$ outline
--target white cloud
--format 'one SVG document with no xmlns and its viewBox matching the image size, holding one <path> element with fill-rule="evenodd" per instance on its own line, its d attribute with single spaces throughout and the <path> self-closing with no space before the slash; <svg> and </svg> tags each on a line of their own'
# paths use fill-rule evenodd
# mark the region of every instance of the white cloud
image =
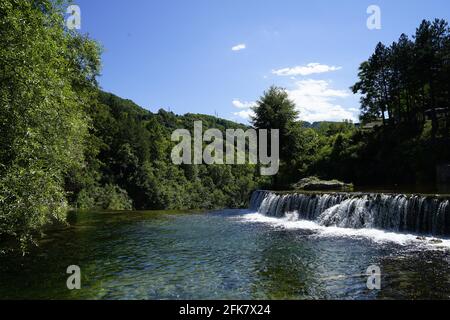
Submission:
<svg viewBox="0 0 450 320">
<path fill-rule="evenodd" d="M 241 100 L 237 99 L 236 99 L 232 101 L 233 106 L 239 109 L 243 109 L 241 111 L 233 113 L 234 116 L 237 116 L 245 120 L 249 121 L 254 114 L 254 113 L 252 109 L 255 105 L 256 107 L 256 102 L 239 101 Z"/>
<path fill-rule="evenodd" d="M 300 113 L 300 120 L 311 122 L 324 121 L 341 121 L 345 119 L 349 119 L 357 122 L 358 118 L 359 110 L 353 106 L 345 107 L 336 101 L 340 99 L 345 99 L 351 96 L 350 90 L 340 90 L 331 87 L 331 82 L 324 80 L 317 80 L 309 79 L 305 80 L 296 81 L 294 86 L 291 90 L 287 90 L 290 99 L 294 101 L 297 109 Z M 256 102 L 249 102 L 236 99 L 232 101 L 233 106 L 241 110 L 232 114 L 244 120 L 249 121 L 254 114 L 252 107 L 256 106 Z"/>
<path fill-rule="evenodd" d="M 310 63 L 305 66 L 297 66 L 289 68 L 285 68 L 276 70 L 273 70 L 272 73 L 279 76 L 305 76 L 313 74 L 317 74 L 335 71 L 342 69 L 341 67 L 331 66 L 325 65 L 318 63 Z"/>
<path fill-rule="evenodd" d="M 247 109 L 242 111 L 233 113 L 233 115 L 237 116 L 248 121 L 255 115 L 253 111 L 251 109 Z"/>
<path fill-rule="evenodd" d="M 300 113 L 300 119 L 308 122 L 325 121 L 341 121 L 345 119 L 350 119 L 354 121 L 358 120 L 356 108 L 346 108 L 335 102 L 336 99 L 346 98 L 350 96 L 350 92 L 346 90 L 338 90 L 330 88 L 330 82 L 323 80 L 313 80 L 309 79 L 296 82 L 296 86 L 293 90 L 288 90 L 289 97 L 296 103 L 297 108 Z"/>
<path fill-rule="evenodd" d="M 232 48 L 231 50 L 234 51 L 240 51 L 246 49 L 246 44 L 239 44 L 233 47 Z"/>
<path fill-rule="evenodd" d="M 257 104 L 254 102 L 249 102 L 241 101 L 237 99 L 236 99 L 232 101 L 233 106 L 240 109 L 249 109 L 255 106 Z"/>
</svg>

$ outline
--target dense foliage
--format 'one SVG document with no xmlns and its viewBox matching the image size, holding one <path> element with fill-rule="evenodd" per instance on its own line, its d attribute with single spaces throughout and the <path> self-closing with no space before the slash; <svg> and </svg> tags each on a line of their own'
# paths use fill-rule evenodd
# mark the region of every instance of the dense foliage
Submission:
<svg viewBox="0 0 450 320">
<path fill-rule="evenodd" d="M 352 134 L 340 136 L 333 144 L 334 161 L 328 164 L 334 169 L 327 170 L 322 159 L 322 171 L 328 171 L 326 175 L 347 179 L 361 185 L 391 185 L 400 184 L 411 185 L 415 184 L 434 185 L 436 178 L 436 166 L 449 163 L 450 157 L 450 29 L 446 21 L 437 19 L 433 21 L 423 20 L 412 39 L 403 33 L 397 41 L 388 46 L 381 43 L 377 45 L 373 54 L 367 61 L 361 64 L 358 82 L 352 88 L 354 92 L 361 94 L 361 129 Z"/>
<path fill-rule="evenodd" d="M 39 1 L 1 0 L 0 5 L 0 136 L 0 234 L 14 236 L 25 242 L 29 239 L 32 232 L 39 230 L 52 219 L 62 219 L 68 207 L 62 181 L 66 174 L 72 170 L 78 170 L 83 163 L 84 142 L 88 134 L 89 121 L 84 111 L 91 96 L 99 66 L 99 49 L 95 43 L 74 33 L 64 30 L 61 12 L 56 5 L 44 0 Z"/>
<path fill-rule="evenodd" d="M 450 112 L 448 104 L 450 100 L 450 28 L 445 20 L 422 21 L 412 40 L 407 35 L 402 34 L 398 41 L 389 46 L 379 43 L 371 57 L 360 66 L 359 80 L 352 89 L 356 93 L 361 93 L 362 117 L 365 122 L 376 120 L 381 118 L 384 125 L 403 125 L 413 130 L 419 131 L 423 129 L 427 119 L 431 120 L 432 127 L 431 133 L 434 138 L 439 133 L 448 135 L 450 128 Z"/>
<path fill-rule="evenodd" d="M 70 189 L 74 195 L 80 195 L 73 200 L 82 208 L 93 207 L 85 203 L 96 202 L 86 198 L 86 194 L 96 194 L 88 191 L 99 186 L 117 185 L 129 195 L 135 209 L 207 209 L 228 207 L 232 208 L 246 206 L 250 193 L 262 180 L 256 175 L 257 167 L 250 165 L 227 166 L 223 165 L 200 165 L 196 166 L 186 165 L 179 166 L 172 163 L 170 156 L 175 143 L 171 141 L 172 132 L 177 128 L 193 130 L 194 121 L 202 121 L 204 128 L 217 128 L 223 132 L 227 129 L 246 129 L 245 126 L 211 116 L 190 114 L 180 116 L 161 110 L 155 114 L 139 107 L 132 102 L 101 91 L 98 102 L 89 112 L 94 124 L 91 139 L 91 147 L 98 149 L 98 155 L 88 161 L 89 174 L 72 175 L 81 177 L 81 181 L 70 181 Z M 107 208 L 103 201 L 98 207 Z M 118 196 L 113 191 L 114 197 Z"/>
</svg>

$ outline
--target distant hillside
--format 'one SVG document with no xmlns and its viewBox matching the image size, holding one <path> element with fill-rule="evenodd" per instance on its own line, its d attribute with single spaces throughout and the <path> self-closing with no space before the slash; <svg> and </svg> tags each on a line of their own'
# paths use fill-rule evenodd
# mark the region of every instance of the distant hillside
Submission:
<svg viewBox="0 0 450 320">
<path fill-rule="evenodd" d="M 303 121 L 301 125 L 305 128 L 318 129 L 322 127 L 322 126 L 337 125 L 343 124 L 349 122 L 339 121 L 341 122 L 333 121 L 323 121 L 310 123 L 310 122 Z M 358 126 L 358 124 L 353 124 L 356 126 Z"/>
<path fill-rule="evenodd" d="M 172 112 L 161 109 L 156 113 L 154 113 L 138 105 L 131 100 L 122 98 L 111 93 L 101 91 L 99 95 L 100 102 L 110 107 L 111 113 L 115 115 L 123 114 L 125 113 L 137 119 L 144 120 L 148 120 L 154 118 L 167 128 L 175 129 L 180 128 L 184 128 L 188 129 L 192 128 L 194 121 L 202 121 L 205 128 L 216 128 L 222 131 L 226 129 L 248 129 L 250 126 L 228 120 L 210 115 L 189 113 L 182 115 L 178 115 Z M 314 122 L 312 123 L 303 121 L 301 125 L 305 128 L 309 128 L 317 130 L 326 127 L 348 123 L 343 121 L 339 122 L 327 121 Z"/>
<path fill-rule="evenodd" d="M 185 115 L 180 115 L 161 109 L 156 114 L 140 106 L 128 99 L 124 99 L 108 92 L 101 91 L 99 95 L 99 99 L 102 104 L 109 106 L 111 113 L 116 116 L 120 114 L 126 114 L 140 120 L 144 121 L 152 119 L 156 119 L 160 124 L 169 129 L 173 129 L 182 128 L 191 129 L 195 121 L 202 121 L 205 128 L 216 128 L 222 131 L 229 129 L 242 129 L 247 130 L 249 126 L 213 116 L 211 115 L 186 113 Z"/>
<path fill-rule="evenodd" d="M 75 172 L 66 179 L 66 190 L 69 191 L 71 201 L 76 207 L 84 209 L 126 209 L 132 207 L 136 209 L 206 209 L 246 207 L 251 192 L 260 187 L 262 182 L 256 167 L 251 165 L 236 166 L 204 165 L 192 166 L 186 165 L 178 166 L 173 164 L 171 157 L 172 148 L 176 144 L 170 140 L 174 129 L 183 129 L 192 130 L 195 121 L 202 121 L 204 129 L 216 128 L 222 131 L 229 129 L 247 129 L 245 125 L 208 115 L 194 114 L 178 115 L 161 109 L 156 114 L 139 106 L 134 102 L 106 92 L 99 92 L 98 101 L 90 108 L 89 113 L 92 123 L 91 134 L 86 153 L 86 166 L 82 168 L 82 172 Z"/>
</svg>

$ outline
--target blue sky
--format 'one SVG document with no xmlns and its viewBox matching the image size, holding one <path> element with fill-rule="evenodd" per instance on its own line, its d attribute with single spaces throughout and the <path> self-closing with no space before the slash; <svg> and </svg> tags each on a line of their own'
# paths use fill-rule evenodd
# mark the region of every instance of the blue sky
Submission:
<svg viewBox="0 0 450 320">
<path fill-rule="evenodd" d="M 180 114 L 191 113 L 217 114 L 224 118 L 246 123 L 250 107 L 269 86 L 276 85 L 286 88 L 299 109 L 301 119 L 309 121 L 358 119 L 359 98 L 350 93 L 349 87 L 356 82 L 359 64 L 369 57 L 378 41 L 391 44 L 403 33 L 412 35 L 422 19 L 443 18 L 450 21 L 450 4 L 448 0 L 409 1 L 405 0 L 372 1 L 360 0 L 316 0 L 312 1 L 290 0 L 143 0 L 123 1 L 115 0 L 75 0 L 81 9 L 81 30 L 100 42 L 104 48 L 102 73 L 100 84 L 103 89 L 129 99 L 154 112 L 161 108 Z M 368 18 L 367 9 L 372 4 L 381 8 L 381 30 L 369 30 L 365 24 Z"/>
</svg>

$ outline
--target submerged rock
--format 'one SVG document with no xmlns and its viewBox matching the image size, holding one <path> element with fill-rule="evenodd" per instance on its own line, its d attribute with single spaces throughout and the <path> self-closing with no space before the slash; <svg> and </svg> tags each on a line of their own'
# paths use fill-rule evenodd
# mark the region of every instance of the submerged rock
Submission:
<svg viewBox="0 0 450 320">
<path fill-rule="evenodd" d="M 293 189 L 297 190 L 314 191 L 353 191 L 353 184 L 347 184 L 343 182 L 336 180 L 326 181 L 328 180 L 322 180 L 316 177 L 309 177 L 299 181 L 299 182 L 293 185 Z"/>
</svg>

